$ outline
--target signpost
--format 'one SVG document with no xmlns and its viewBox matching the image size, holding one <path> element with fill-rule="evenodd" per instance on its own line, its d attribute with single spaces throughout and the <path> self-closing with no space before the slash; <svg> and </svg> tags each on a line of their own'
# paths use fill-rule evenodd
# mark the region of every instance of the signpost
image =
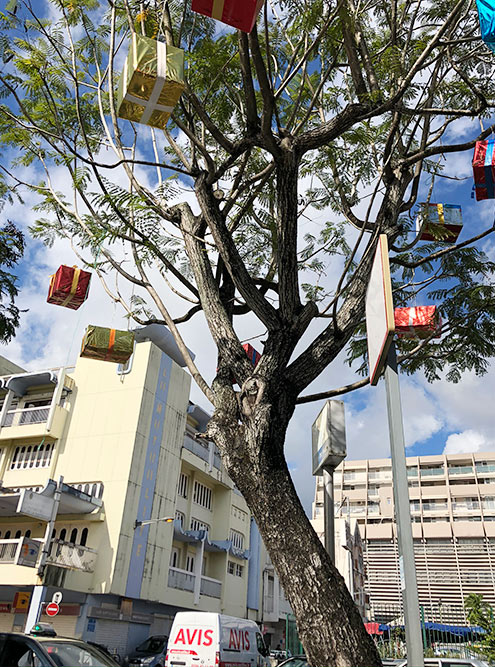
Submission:
<svg viewBox="0 0 495 667">
<path fill-rule="evenodd" d="M 46 615 L 52 617 L 56 616 L 59 612 L 60 608 L 59 606 L 60 605 L 55 602 L 51 602 L 47 605 L 46 606 L 45 611 Z"/>
<path fill-rule="evenodd" d="M 391 451 L 394 502 L 401 572 L 401 586 L 404 608 L 404 618 L 407 652 L 407 663 L 409 667 L 424 667 L 424 659 L 413 543 L 406 464 L 402 413 L 395 347 L 392 340 L 394 331 L 394 315 L 389 264 L 387 239 L 385 235 L 380 235 L 366 297 L 366 318 L 370 375 L 370 384 L 376 385 L 384 367 L 385 375 Z"/>
<path fill-rule="evenodd" d="M 324 499 L 325 547 L 333 562 L 335 562 L 334 507 L 333 474 L 336 467 L 346 456 L 345 415 L 344 402 L 336 400 L 327 400 L 312 427 L 312 451 L 313 475 L 324 475 Z"/>
</svg>

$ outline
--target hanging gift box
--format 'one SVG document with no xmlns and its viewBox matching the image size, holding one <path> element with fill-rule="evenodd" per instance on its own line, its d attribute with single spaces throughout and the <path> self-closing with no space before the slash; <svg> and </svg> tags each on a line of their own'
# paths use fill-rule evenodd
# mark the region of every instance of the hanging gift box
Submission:
<svg viewBox="0 0 495 667">
<path fill-rule="evenodd" d="M 106 328 L 91 325 L 88 326 L 83 339 L 80 356 L 88 358 L 119 363 L 125 363 L 130 357 L 134 348 L 134 333 L 132 332 Z"/>
<path fill-rule="evenodd" d="M 416 220 L 416 231 L 420 233 L 419 240 L 428 241 L 434 241 L 455 242 L 457 239 L 463 227 L 461 207 L 458 205 L 429 203 L 431 204 L 421 204 L 421 211 Z"/>
<path fill-rule="evenodd" d="M 442 323 L 436 306 L 421 306 L 417 307 L 413 307 L 395 308 L 395 330 L 399 337 L 412 338 L 426 338 L 435 332 L 435 338 L 439 338 L 441 334 L 441 329 Z"/>
<path fill-rule="evenodd" d="M 117 115 L 121 118 L 137 122 L 161 129 L 164 129 L 171 114 L 185 87 L 184 76 L 184 52 L 180 49 L 134 33 L 131 40 L 130 48 L 119 84 L 117 95 Z"/>
<path fill-rule="evenodd" d="M 490 49 L 495 53 L 495 0 L 476 0 L 481 34 L 481 38 Z"/>
<path fill-rule="evenodd" d="M 83 304 L 88 295 L 91 276 L 91 273 L 78 268 L 75 266 L 72 267 L 61 265 L 56 272 L 51 277 L 47 302 L 53 304 L 76 310 Z"/>
<path fill-rule="evenodd" d="M 198 13 L 211 17 L 249 34 L 253 28 L 259 13 L 263 4 L 263 0 L 192 0 L 192 10 Z"/>
<path fill-rule="evenodd" d="M 476 142 L 472 165 L 473 169 L 475 194 L 478 201 L 482 200 L 495 198 L 495 190 L 494 186 L 495 178 L 495 138 Z"/>
</svg>

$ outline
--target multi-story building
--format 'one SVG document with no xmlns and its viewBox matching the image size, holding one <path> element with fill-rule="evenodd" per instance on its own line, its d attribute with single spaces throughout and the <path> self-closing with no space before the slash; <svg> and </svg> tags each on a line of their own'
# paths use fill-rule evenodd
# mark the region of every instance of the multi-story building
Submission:
<svg viewBox="0 0 495 667">
<path fill-rule="evenodd" d="M 495 606 L 495 452 L 413 457 L 407 457 L 407 471 L 419 599 L 428 620 L 466 624 L 464 601 L 469 593 L 480 593 L 488 603 Z M 399 559 L 395 521 L 391 463 L 390 459 L 345 461 L 336 469 L 334 479 L 336 516 L 349 515 L 357 521 L 363 541 L 365 572 L 365 592 L 369 599 L 370 616 L 373 620 L 387 621 L 400 615 L 401 595 Z M 319 521 L 323 506 L 323 486 L 318 477 L 313 515 Z"/>
<path fill-rule="evenodd" d="M 151 634 L 167 634 L 177 609 L 216 611 L 246 617 L 251 518 L 247 505 L 227 475 L 214 444 L 202 438 L 209 415 L 189 402 L 190 376 L 185 372 L 180 354 L 163 327 L 150 326 L 136 332 L 135 352 L 126 366 L 80 358 L 75 367 L 28 372 L 0 357 L 0 552 L 0 630 L 23 629 L 32 588 L 39 583 L 38 568 L 44 545 L 48 551 L 43 582 L 48 602 L 57 590 L 63 595 L 59 614 L 52 621 L 57 632 L 103 643 L 121 655 Z M 53 530 L 47 535 L 48 517 L 56 499 L 60 498 Z"/>
</svg>

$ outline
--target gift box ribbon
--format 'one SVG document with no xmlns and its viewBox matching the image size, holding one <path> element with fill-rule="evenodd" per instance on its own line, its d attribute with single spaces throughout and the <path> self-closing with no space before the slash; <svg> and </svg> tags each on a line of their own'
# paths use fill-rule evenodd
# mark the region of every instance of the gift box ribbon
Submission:
<svg viewBox="0 0 495 667">
<path fill-rule="evenodd" d="M 116 331 L 115 329 L 111 329 L 110 328 L 108 349 L 105 355 L 104 360 L 106 360 L 110 358 L 113 352 L 113 347 L 114 349 Z"/>
<path fill-rule="evenodd" d="M 221 21 L 222 19 L 225 2 L 225 0 L 213 0 L 212 12 L 211 16 L 213 18 Z"/>
<path fill-rule="evenodd" d="M 69 303 L 76 292 L 79 280 L 81 269 L 76 268 L 75 268 L 71 286 L 70 292 L 64 300 L 60 305 L 65 306 Z"/>
<path fill-rule="evenodd" d="M 166 46 L 164 42 L 156 42 L 157 54 L 157 63 L 156 80 L 152 91 L 148 100 L 144 100 L 133 95 L 127 92 L 124 97 L 127 102 L 146 107 L 140 119 L 141 123 L 147 124 L 150 119 L 153 112 L 158 111 L 172 113 L 173 107 L 158 104 L 158 100 L 166 82 L 167 65 Z M 133 53 L 137 54 L 137 47 L 136 45 L 137 39 L 135 34 L 133 34 Z M 126 59 L 123 76 L 127 81 L 128 59 Z M 137 63 L 134 63 L 134 68 L 137 69 Z"/>
</svg>

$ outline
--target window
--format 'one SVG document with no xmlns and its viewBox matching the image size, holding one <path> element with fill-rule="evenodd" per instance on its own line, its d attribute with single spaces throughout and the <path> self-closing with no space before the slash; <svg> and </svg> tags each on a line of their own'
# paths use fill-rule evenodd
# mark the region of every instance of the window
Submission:
<svg viewBox="0 0 495 667">
<path fill-rule="evenodd" d="M 15 534 L 15 538 L 13 539 L 17 539 L 21 538 L 22 533 L 21 532 L 20 530 L 17 530 Z"/>
<path fill-rule="evenodd" d="M 31 530 L 27 530 L 25 534 L 26 539 L 27 538 L 30 538 L 31 536 Z"/>
<path fill-rule="evenodd" d="M 59 536 L 60 541 L 65 541 L 67 532 L 65 528 L 63 528 L 60 533 L 60 538 Z"/>
<path fill-rule="evenodd" d="M 40 468 L 44 468 L 50 465 L 54 447 L 54 443 L 48 443 L 46 444 L 23 446 L 16 447 L 10 466 L 10 470 Z"/>
<path fill-rule="evenodd" d="M 86 546 L 87 542 L 88 533 L 88 529 L 87 527 L 83 529 L 81 534 L 80 545 L 82 546 Z"/>
<path fill-rule="evenodd" d="M 178 495 L 184 498 L 187 498 L 188 486 L 188 482 L 189 476 L 184 473 L 180 473 L 178 485 Z"/>
<path fill-rule="evenodd" d="M 210 530 L 210 526 L 206 523 L 203 522 L 198 519 L 194 518 L 191 518 L 190 530 L 195 531 L 203 530 L 208 531 Z"/>
<path fill-rule="evenodd" d="M 188 553 L 186 560 L 186 569 L 189 573 L 194 571 L 194 567 L 195 559 L 194 555 L 189 555 Z"/>
<path fill-rule="evenodd" d="M 241 550 L 244 549 L 244 535 L 240 532 L 235 530 L 231 530 L 230 533 L 229 538 L 231 541 L 233 546 L 236 548 Z"/>
<path fill-rule="evenodd" d="M 181 528 L 184 528 L 185 520 L 185 516 L 183 512 L 176 510 L 175 515 L 175 519 L 179 521 L 180 523 Z"/>
<path fill-rule="evenodd" d="M 197 504 L 206 509 L 211 510 L 212 506 L 212 490 L 206 486 L 196 481 L 194 483 L 193 501 Z"/>
<path fill-rule="evenodd" d="M 11 532 L 9 529 L 5 534 L 5 538 L 3 539 L 10 539 L 11 537 Z"/>
<path fill-rule="evenodd" d="M 171 552 L 170 562 L 170 566 L 174 568 L 178 568 L 179 566 L 179 549 L 174 547 Z"/>
<path fill-rule="evenodd" d="M 77 528 L 74 528 L 71 532 L 69 541 L 73 544 L 76 544 L 77 540 L 77 532 L 78 534 Z"/>
</svg>

